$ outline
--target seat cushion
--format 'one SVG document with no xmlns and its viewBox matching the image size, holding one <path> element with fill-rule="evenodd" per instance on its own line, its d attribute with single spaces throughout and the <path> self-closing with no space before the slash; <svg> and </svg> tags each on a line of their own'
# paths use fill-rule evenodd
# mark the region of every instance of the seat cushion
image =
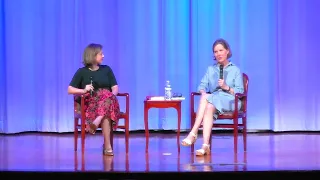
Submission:
<svg viewBox="0 0 320 180">
<path fill-rule="evenodd" d="M 234 117 L 234 112 L 232 111 L 228 111 L 230 112 L 224 112 L 224 113 L 219 115 L 218 118 L 219 119 L 233 119 Z M 238 118 L 242 118 L 245 117 L 246 114 L 242 111 L 238 111 Z"/>
</svg>

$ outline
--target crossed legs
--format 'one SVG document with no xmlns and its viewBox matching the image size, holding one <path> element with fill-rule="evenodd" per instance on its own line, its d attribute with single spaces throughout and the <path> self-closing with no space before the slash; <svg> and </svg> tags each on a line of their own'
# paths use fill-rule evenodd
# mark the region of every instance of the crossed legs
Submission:
<svg viewBox="0 0 320 180">
<path fill-rule="evenodd" d="M 89 122 L 88 124 L 87 131 L 92 134 L 96 134 L 95 133 L 97 129 L 101 123 L 103 119 L 103 116 L 98 116 L 93 122 Z"/>
<path fill-rule="evenodd" d="M 198 131 L 202 123 L 203 123 L 203 145 L 200 151 L 198 150 L 197 149 L 197 154 L 202 155 L 207 154 L 209 151 L 209 146 L 210 142 L 209 141 L 210 139 L 213 122 L 213 116 L 216 111 L 216 109 L 213 104 L 208 103 L 207 98 L 210 94 L 204 94 L 206 95 L 202 95 L 199 104 L 194 125 L 191 131 L 186 138 L 182 141 L 182 145 L 187 146 L 189 146 L 195 143 L 197 136 Z"/>
<path fill-rule="evenodd" d="M 112 125 L 112 120 L 109 119 L 104 117 L 105 116 L 99 116 L 91 123 L 89 123 L 89 127 L 88 131 L 92 134 L 94 134 L 97 128 L 101 124 L 103 139 L 104 137 L 103 154 L 106 155 L 113 155 L 112 147 L 111 144 L 110 140 L 110 136 Z"/>
<path fill-rule="evenodd" d="M 198 156 L 202 156 L 208 154 L 210 154 L 210 138 L 212 130 L 213 122 L 214 118 L 213 116 L 215 112 L 216 109 L 215 108 L 212 104 L 208 103 L 206 107 L 203 119 L 203 141 L 202 148 L 198 150 L 196 150 L 196 155 Z"/>
</svg>

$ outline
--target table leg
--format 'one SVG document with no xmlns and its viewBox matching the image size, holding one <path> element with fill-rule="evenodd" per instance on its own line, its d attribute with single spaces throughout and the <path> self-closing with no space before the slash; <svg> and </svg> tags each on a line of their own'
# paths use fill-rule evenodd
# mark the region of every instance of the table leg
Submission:
<svg viewBox="0 0 320 180">
<path fill-rule="evenodd" d="M 178 151 L 180 154 L 180 135 L 181 121 L 181 104 L 179 103 L 177 107 L 178 119 L 178 126 L 177 139 Z"/>
<path fill-rule="evenodd" d="M 148 152 L 149 138 L 148 122 L 148 111 L 149 109 L 146 104 L 144 107 L 144 119 L 145 129 L 146 143 L 146 153 Z"/>
</svg>

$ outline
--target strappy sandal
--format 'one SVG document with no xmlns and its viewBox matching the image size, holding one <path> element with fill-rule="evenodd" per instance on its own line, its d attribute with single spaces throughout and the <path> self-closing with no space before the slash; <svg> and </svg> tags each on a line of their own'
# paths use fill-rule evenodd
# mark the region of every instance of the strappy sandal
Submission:
<svg viewBox="0 0 320 180">
<path fill-rule="evenodd" d="M 193 145 L 196 141 L 197 137 L 197 135 L 192 132 L 188 133 L 194 138 L 191 140 L 187 138 L 183 139 L 181 143 L 182 146 L 189 146 Z"/>
<path fill-rule="evenodd" d="M 97 129 L 97 127 L 94 123 L 90 122 L 88 124 L 89 128 L 88 132 L 91 134 L 95 134 Z"/>
<path fill-rule="evenodd" d="M 210 145 L 206 144 L 203 144 L 201 149 L 197 150 L 196 151 L 196 156 L 200 156 L 209 155 L 210 153 Z"/>
<path fill-rule="evenodd" d="M 103 149 L 103 155 L 108 156 L 114 156 L 112 149 L 108 150 L 107 149 Z"/>
</svg>

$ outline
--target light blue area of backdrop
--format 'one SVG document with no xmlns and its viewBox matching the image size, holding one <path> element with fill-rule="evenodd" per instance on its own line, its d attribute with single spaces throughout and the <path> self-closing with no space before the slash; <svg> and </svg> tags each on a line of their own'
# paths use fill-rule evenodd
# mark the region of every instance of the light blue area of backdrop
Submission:
<svg viewBox="0 0 320 180">
<path fill-rule="evenodd" d="M 320 7 L 320 1 L 314 0 L 303 1 L 299 0 L 223 0 L 81 0 L 2 0 L 0 6 L 0 131 L 6 133 L 28 131 L 73 132 L 73 107 L 72 96 L 67 95 L 67 87 L 74 73 L 81 66 L 81 55 L 86 45 L 93 42 L 104 45 L 105 59 L 104 64 L 111 65 L 120 86 L 120 92 L 130 92 L 130 130 L 144 129 L 143 120 L 143 101 L 146 95 L 163 95 L 166 79 L 171 81 L 174 92 L 182 93 L 187 99 L 183 102 L 182 119 L 182 129 L 190 128 L 189 93 L 195 91 L 208 65 L 212 64 L 212 44 L 216 38 L 222 37 L 229 41 L 233 52 L 232 62 L 238 65 L 244 73 L 248 73 L 250 80 L 248 110 L 248 129 L 268 129 L 277 131 L 296 130 L 319 130 L 319 87 L 319 39 L 320 26 L 317 7 Z M 176 113 L 173 109 L 165 110 L 154 110 L 150 110 L 149 123 L 150 129 L 177 129 Z M 124 100 L 120 100 L 122 108 Z"/>
</svg>

